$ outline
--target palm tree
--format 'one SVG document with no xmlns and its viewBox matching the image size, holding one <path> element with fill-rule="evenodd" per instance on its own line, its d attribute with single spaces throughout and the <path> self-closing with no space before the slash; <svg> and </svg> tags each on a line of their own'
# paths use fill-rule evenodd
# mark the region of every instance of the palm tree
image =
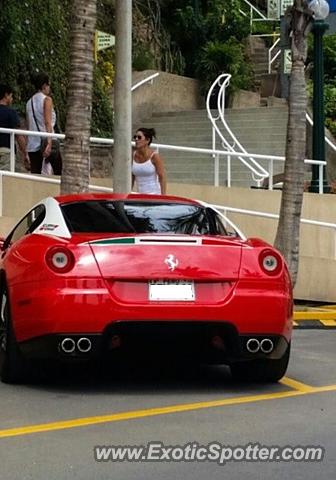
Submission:
<svg viewBox="0 0 336 480">
<path fill-rule="evenodd" d="M 306 150 L 306 116 L 307 100 L 305 76 L 304 72 L 307 49 L 307 38 L 312 22 L 312 13 L 308 8 L 306 0 L 295 0 L 294 5 L 287 10 L 286 14 L 290 26 L 291 34 L 292 67 L 289 90 L 289 111 L 287 131 L 286 154 L 284 177 L 284 183 L 281 201 L 280 216 L 275 241 L 275 247 L 281 251 L 287 262 L 293 285 L 295 285 L 298 271 L 300 224 L 304 185 L 304 162 Z"/>
<path fill-rule="evenodd" d="M 61 194 L 83 192 L 88 191 L 90 172 L 90 130 L 92 107 L 92 91 L 94 60 L 94 45 L 96 18 L 97 0 L 73 0 L 73 16 L 71 24 L 71 46 L 70 73 L 67 102 L 67 110 L 63 166 L 61 182 Z"/>
</svg>

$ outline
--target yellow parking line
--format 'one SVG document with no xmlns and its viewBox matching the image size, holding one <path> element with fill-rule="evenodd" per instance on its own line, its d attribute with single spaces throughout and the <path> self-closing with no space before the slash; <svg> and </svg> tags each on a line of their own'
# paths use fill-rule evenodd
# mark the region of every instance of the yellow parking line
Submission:
<svg viewBox="0 0 336 480">
<path fill-rule="evenodd" d="M 0 438 L 25 435 L 28 434 L 66 429 L 113 422 L 170 414 L 224 406 L 249 403 L 260 401 L 285 398 L 301 395 L 305 393 L 297 390 L 281 392 L 270 394 L 264 394 L 249 396 L 236 397 L 212 401 L 184 404 L 125 412 L 107 415 L 82 418 L 26 426 L 22 427 L 0 430 Z"/>
<path fill-rule="evenodd" d="M 328 385 L 319 387 L 314 387 L 312 394 L 313 393 L 320 393 L 325 392 L 336 391 L 336 384 L 332 385 Z"/>
<path fill-rule="evenodd" d="M 336 391 L 336 384 L 319 387 L 315 387 L 307 385 L 295 380 L 284 377 L 280 382 L 293 388 L 295 390 L 266 394 L 262 394 L 229 398 L 211 401 L 176 405 L 131 411 L 99 416 L 95 416 L 38 424 L 0 430 L 0 438 L 6 438 L 16 436 L 21 436 L 29 434 L 54 431 L 107 423 L 171 414 L 232 405 L 251 403 L 261 401 L 279 399 L 305 395 L 309 394 Z"/>
<path fill-rule="evenodd" d="M 287 377 L 285 377 L 281 379 L 280 383 L 284 384 L 285 385 L 301 392 L 308 393 L 312 392 L 313 389 L 316 388 L 298 381 Z"/>
<path fill-rule="evenodd" d="M 336 327 L 336 320 L 328 320 L 320 319 L 320 321 L 324 326 L 331 327 Z M 335 316 L 336 318 L 336 315 Z"/>
</svg>

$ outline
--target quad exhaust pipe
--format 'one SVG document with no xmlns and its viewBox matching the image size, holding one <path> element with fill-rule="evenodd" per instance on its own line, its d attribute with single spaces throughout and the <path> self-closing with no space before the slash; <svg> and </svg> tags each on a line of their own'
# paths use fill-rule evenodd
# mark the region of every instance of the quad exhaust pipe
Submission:
<svg viewBox="0 0 336 480">
<path fill-rule="evenodd" d="M 272 340 L 267 338 L 264 338 L 260 343 L 260 348 L 263 353 L 267 354 L 272 352 L 274 348 L 274 344 Z"/>
<path fill-rule="evenodd" d="M 274 348 L 274 344 L 272 340 L 268 338 L 265 338 L 261 340 L 261 341 L 255 338 L 251 338 L 246 342 L 246 347 L 249 352 L 253 354 L 258 352 L 260 351 L 266 354 L 270 353 L 272 352 Z"/>
<path fill-rule="evenodd" d="M 250 339 L 249 339 L 246 345 L 247 350 L 251 353 L 257 353 L 260 349 L 260 342 L 256 338 L 252 338 Z"/>
<path fill-rule="evenodd" d="M 77 346 L 78 350 L 82 353 L 88 353 L 91 349 L 92 348 L 92 344 L 89 338 L 83 337 L 77 341 Z"/>
<path fill-rule="evenodd" d="M 92 347 L 92 343 L 90 339 L 86 337 L 82 337 L 77 340 L 77 343 L 73 338 L 67 337 L 60 342 L 60 348 L 63 353 L 68 354 L 72 354 L 75 350 L 77 346 L 77 350 L 81 353 L 88 353 L 91 349 Z"/>
<path fill-rule="evenodd" d="M 71 338 L 67 338 L 63 339 L 60 345 L 61 349 L 64 353 L 69 354 L 73 353 L 76 347 L 75 341 Z"/>
</svg>

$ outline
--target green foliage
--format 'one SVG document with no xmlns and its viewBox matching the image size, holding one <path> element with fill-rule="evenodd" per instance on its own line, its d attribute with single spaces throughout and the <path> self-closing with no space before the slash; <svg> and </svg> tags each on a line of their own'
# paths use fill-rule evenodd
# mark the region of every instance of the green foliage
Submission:
<svg viewBox="0 0 336 480">
<path fill-rule="evenodd" d="M 249 33 L 249 20 L 240 13 L 240 0 L 227 0 L 224 2 L 221 0 L 213 0 L 208 2 L 208 9 L 205 16 L 206 22 L 207 40 L 213 40 L 217 39 L 224 42 L 233 37 L 237 40 L 240 41 L 246 38 Z"/>
<path fill-rule="evenodd" d="M 91 131 L 91 135 L 105 138 L 111 138 L 113 135 L 113 112 L 111 94 L 115 76 L 115 70 L 114 66 L 115 62 L 115 53 L 114 48 L 107 48 L 109 49 L 99 51 L 97 56 L 98 60 L 94 70 L 92 98 L 92 108 Z"/>
<path fill-rule="evenodd" d="M 139 70 L 157 68 L 200 78 L 206 88 L 223 71 L 232 74 L 231 88 L 249 88 L 252 84 L 252 73 L 244 54 L 243 40 L 249 35 L 249 19 L 240 13 L 241 0 L 133 0 L 133 68 Z M 71 14 L 72 0 L 31 0 L 11 1 L 1 1 L 0 50 L 1 66 L 0 81 L 12 84 L 15 89 L 16 106 L 24 115 L 25 103 L 32 93 L 31 76 L 38 71 L 45 71 L 50 75 L 54 102 L 56 106 L 61 128 L 64 128 L 66 111 L 66 93 L 69 75 Z M 111 135 L 113 126 L 110 92 L 114 77 L 114 48 L 98 52 L 98 62 L 95 70 L 93 100 L 92 131 L 94 135 Z M 114 33 L 115 0 L 98 0 L 97 29 L 110 33 Z M 330 78 L 335 77 L 335 44 L 331 43 L 328 54 L 331 63 Z"/>
<path fill-rule="evenodd" d="M 133 69 L 137 71 L 141 71 L 151 69 L 155 69 L 156 65 L 155 64 L 155 59 L 153 54 L 146 45 L 138 42 L 134 44 L 132 54 L 133 58 L 132 59 L 132 65 Z"/>
<path fill-rule="evenodd" d="M 195 66 L 197 57 L 200 50 L 206 41 L 206 33 L 205 29 L 204 18 L 199 15 L 195 15 L 194 10 L 191 6 L 187 6 L 183 9 L 177 9 L 175 15 L 175 23 L 171 25 L 172 30 L 171 33 L 173 41 L 180 47 L 182 55 L 185 60 L 185 74 L 191 76 L 195 76 Z"/>
<path fill-rule="evenodd" d="M 329 36 L 324 36 L 323 40 L 324 50 L 324 58 L 325 80 L 326 83 L 334 83 L 336 78 L 336 35 L 327 35 Z"/>
<path fill-rule="evenodd" d="M 97 136 L 105 138 L 111 138 L 113 131 L 113 112 L 111 103 L 111 99 L 108 94 L 104 77 L 99 69 L 97 67 L 94 72 L 93 97 L 92 126 L 91 132 L 93 136 Z"/>
<path fill-rule="evenodd" d="M 133 0 L 132 8 L 133 24 L 132 58 L 133 66 L 134 70 L 156 69 L 179 74 L 183 74 L 184 70 L 184 60 L 181 56 L 181 52 L 179 46 L 176 41 L 172 38 L 170 30 L 164 25 L 164 21 L 162 8 L 167 6 L 172 1 L 168 0 Z"/>
<path fill-rule="evenodd" d="M 328 35 L 323 37 L 324 63 L 324 91 L 325 113 L 325 123 L 332 134 L 336 137 L 336 35 Z M 309 39 L 308 62 L 313 65 L 313 36 L 311 35 Z M 308 81 L 308 93 L 311 100 L 313 96 L 313 81 Z"/>
<path fill-rule="evenodd" d="M 326 125 L 334 136 L 336 137 L 336 84 L 334 83 L 325 85 L 324 91 L 325 99 L 325 109 L 326 121 Z"/>
<path fill-rule="evenodd" d="M 249 89 L 253 84 L 253 78 L 252 71 L 245 56 L 243 40 L 248 36 L 250 27 L 248 18 L 240 13 L 240 0 L 210 0 L 206 1 L 197 0 L 173 1 L 162 2 L 162 22 L 170 33 L 172 40 L 180 49 L 185 65 L 184 74 L 200 79 L 205 93 L 220 73 L 230 73 L 232 77 L 230 88 L 231 92 L 239 88 Z"/>
<path fill-rule="evenodd" d="M 0 45 L 0 54 L 1 62 L 0 81 L 10 83 L 15 89 L 15 98 L 19 110 L 23 115 L 25 108 L 25 103 L 33 91 L 31 80 L 33 74 L 39 71 L 46 71 L 50 75 L 54 100 L 62 121 L 65 115 L 66 80 L 68 75 L 69 41 L 68 37 L 69 21 L 68 15 L 70 0 L 26 0 L 21 2 L 6 2 L 1 8 Z"/>
<path fill-rule="evenodd" d="M 96 65 L 96 74 L 100 76 L 103 83 L 104 88 L 107 95 L 113 85 L 115 76 L 115 51 L 114 47 L 112 47 L 107 49 L 96 52 L 98 53 L 97 58 L 98 61 Z"/>
<path fill-rule="evenodd" d="M 259 22 L 254 22 L 252 26 L 252 34 L 257 35 L 263 35 L 263 38 L 267 47 L 270 48 L 279 37 L 280 33 L 280 27 L 278 22 L 261 21 Z"/>
<path fill-rule="evenodd" d="M 0 42 L 0 56 L 1 60 L 0 81 L 12 85 L 15 91 L 15 106 L 21 114 L 25 116 L 25 103 L 34 91 L 31 81 L 34 74 L 40 71 L 45 71 L 50 75 L 52 94 L 61 130 L 64 130 L 66 111 L 66 94 L 69 76 L 70 60 L 70 45 L 69 36 L 71 25 L 71 14 L 72 0 L 24 0 L 2 2 L 1 7 Z M 94 96 L 92 130 L 96 133 L 100 131 L 111 131 L 112 112 L 106 107 L 109 100 L 108 91 L 109 75 L 113 79 L 113 67 L 109 66 L 104 61 L 99 65 L 96 77 L 99 84 Z M 110 4 L 110 0 L 105 0 L 102 4 Z"/>
<path fill-rule="evenodd" d="M 232 75 L 229 90 L 230 93 L 238 89 L 243 89 L 247 90 L 253 86 L 253 73 L 251 65 L 246 61 L 245 54 L 245 49 L 243 45 L 234 38 L 231 38 L 225 43 L 217 41 L 214 42 L 210 41 L 203 47 L 198 68 L 198 76 L 203 80 L 204 90 L 207 91 L 214 80 L 221 73 L 228 73 Z"/>
<path fill-rule="evenodd" d="M 115 8 L 115 0 L 97 0 L 97 28 L 98 30 L 110 33 L 114 32 Z"/>
</svg>

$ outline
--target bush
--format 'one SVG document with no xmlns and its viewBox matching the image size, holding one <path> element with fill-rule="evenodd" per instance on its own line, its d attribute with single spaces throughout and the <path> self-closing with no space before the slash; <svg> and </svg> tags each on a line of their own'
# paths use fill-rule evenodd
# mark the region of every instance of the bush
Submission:
<svg viewBox="0 0 336 480">
<path fill-rule="evenodd" d="M 172 0 L 163 3 L 162 10 L 162 23 L 169 32 L 173 40 L 179 47 L 185 63 L 185 74 L 191 76 L 197 76 L 199 71 L 199 63 L 204 57 L 204 48 L 211 49 L 210 44 L 224 44 L 233 38 L 239 43 L 248 36 L 250 27 L 248 18 L 240 13 L 240 0 L 209 0 L 205 2 L 190 0 Z"/>
<path fill-rule="evenodd" d="M 26 0 L 18 2 L 10 1 L 1 3 L 0 44 L 0 55 L 1 61 L 0 82 L 10 84 L 14 87 L 15 101 L 15 106 L 23 117 L 25 113 L 25 103 L 33 93 L 32 78 L 37 71 L 45 71 L 50 75 L 52 95 L 56 107 L 59 125 L 63 131 L 65 125 L 66 107 L 66 93 L 68 84 L 70 61 L 70 41 L 69 36 L 71 20 L 70 11 L 71 13 L 72 0 Z M 109 78 L 113 78 L 113 68 L 111 62 L 105 61 L 99 63 L 95 76 L 92 133 L 108 132 L 111 137 L 111 129 L 112 113 L 108 91 Z"/>
<path fill-rule="evenodd" d="M 33 75 L 39 71 L 46 71 L 50 76 L 54 101 L 62 123 L 65 117 L 65 101 L 69 64 L 69 17 L 70 1 L 64 0 L 62 7 L 58 0 L 27 0 L 23 2 L 2 2 L 1 9 L 0 40 L 0 54 L 1 62 L 0 81 L 10 83 L 15 90 L 15 99 L 19 112 L 24 115 L 26 102 L 33 92 L 31 81 Z"/>
<path fill-rule="evenodd" d="M 200 61 L 198 69 L 198 76 L 201 80 L 203 85 L 203 89 L 207 91 L 216 78 L 222 73 L 227 73 L 232 75 L 228 92 L 231 93 L 239 89 L 243 89 L 247 90 L 253 87 L 253 73 L 251 65 L 247 61 L 245 54 L 245 47 L 235 39 L 231 38 L 225 44 L 217 41 L 213 42 L 208 42 L 203 48 L 200 57 Z"/>
<path fill-rule="evenodd" d="M 104 77 L 99 69 L 97 67 L 94 72 L 93 97 L 93 103 L 91 127 L 91 135 L 106 138 L 111 138 L 113 135 L 113 112 L 109 90 L 106 86 Z"/>
<path fill-rule="evenodd" d="M 155 59 L 152 53 L 145 45 L 138 44 L 133 47 L 133 51 L 132 66 L 134 70 L 139 71 L 155 69 L 156 67 L 155 63 Z"/>
<path fill-rule="evenodd" d="M 332 134 L 336 137 L 336 80 L 335 82 L 336 74 L 336 35 L 328 35 L 323 37 L 324 55 L 324 88 L 325 120 L 325 124 Z M 313 38 L 312 34 L 309 38 L 309 46 L 307 63 L 313 66 Z M 312 101 L 313 95 L 313 84 L 312 80 L 309 80 L 308 85 L 308 91 L 309 97 Z M 313 69 L 311 69 L 312 73 Z"/>
<path fill-rule="evenodd" d="M 325 107 L 326 125 L 332 134 L 336 137 L 336 84 L 327 84 L 324 89 L 325 101 Z"/>
</svg>

